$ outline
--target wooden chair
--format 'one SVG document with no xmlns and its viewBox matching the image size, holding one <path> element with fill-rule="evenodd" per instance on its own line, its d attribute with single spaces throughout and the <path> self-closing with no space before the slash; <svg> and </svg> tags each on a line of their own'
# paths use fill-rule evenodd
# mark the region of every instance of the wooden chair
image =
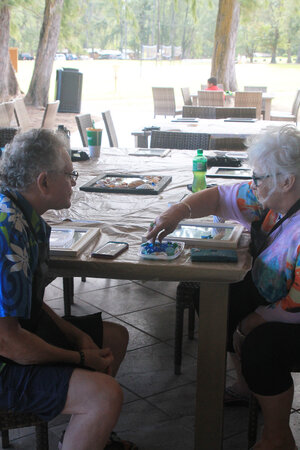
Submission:
<svg viewBox="0 0 300 450">
<path fill-rule="evenodd" d="M 117 136 L 115 130 L 114 125 L 112 120 L 110 111 L 104 111 L 106 112 L 102 112 L 102 117 L 104 121 L 105 126 L 109 141 L 110 147 L 118 147 L 118 143 Z"/>
<path fill-rule="evenodd" d="M 209 145 L 210 135 L 206 133 L 180 132 L 156 131 L 152 131 L 151 134 L 150 148 L 156 148 L 179 149 L 189 149 L 193 150 L 201 148 L 202 149 L 208 149 Z"/>
<path fill-rule="evenodd" d="M 216 117 L 216 107 L 208 106 L 183 106 L 182 117 L 203 118 L 211 119 L 215 119 Z"/>
<path fill-rule="evenodd" d="M 299 110 L 300 104 L 300 90 L 298 90 L 294 101 L 293 104 L 291 113 L 278 111 L 271 112 L 270 120 L 274 121 L 289 121 L 296 122 L 297 125 L 297 118 Z"/>
<path fill-rule="evenodd" d="M 182 114 L 182 110 L 176 110 L 174 88 L 156 87 L 152 87 L 153 100 L 154 104 L 154 119 L 158 115 L 163 115 L 165 116 L 170 115 L 174 117 L 179 114 Z"/>
<path fill-rule="evenodd" d="M 27 110 L 23 98 L 19 98 L 14 101 L 14 110 L 15 116 L 17 123 L 21 130 L 23 132 L 27 131 L 32 128 Z"/>
<path fill-rule="evenodd" d="M 82 141 L 83 147 L 88 147 L 88 143 L 87 138 L 86 129 L 89 128 L 93 127 L 93 124 L 92 119 L 90 114 L 83 114 L 75 116 L 76 123 L 79 131 L 80 136 Z"/>
<path fill-rule="evenodd" d="M 256 118 L 256 108 L 254 107 L 216 107 L 215 109 L 216 115 L 215 119 L 224 119 L 230 117 L 252 118 Z"/>
<path fill-rule="evenodd" d="M 202 91 L 198 91 L 198 106 L 224 106 L 224 92 L 222 91 L 210 91 L 200 90 Z"/>
<path fill-rule="evenodd" d="M 41 128 L 44 128 L 53 129 L 55 125 L 55 120 L 57 112 L 60 103 L 59 99 L 54 102 L 48 103 L 45 109 L 42 121 Z"/>
<path fill-rule="evenodd" d="M 256 107 L 256 118 L 259 119 L 261 118 L 262 104 L 262 92 L 250 92 L 239 91 L 235 92 L 235 107 Z"/>
<path fill-rule="evenodd" d="M 2 448 L 6 449 L 6 448 L 10 447 L 9 438 L 9 430 L 11 429 L 35 426 L 36 430 L 36 450 L 49 450 L 48 435 L 48 423 L 40 419 L 36 415 L 29 413 L 14 413 L 7 411 L 0 410 L 0 429 L 2 437 Z"/>
<path fill-rule="evenodd" d="M 9 117 L 8 116 L 6 107 L 4 103 L 0 104 L 0 126 L 3 127 L 9 127 L 10 125 Z"/>
<path fill-rule="evenodd" d="M 189 88 L 187 87 L 183 88 L 181 88 L 182 95 L 183 97 L 184 105 L 192 105 L 192 101 Z"/>
</svg>

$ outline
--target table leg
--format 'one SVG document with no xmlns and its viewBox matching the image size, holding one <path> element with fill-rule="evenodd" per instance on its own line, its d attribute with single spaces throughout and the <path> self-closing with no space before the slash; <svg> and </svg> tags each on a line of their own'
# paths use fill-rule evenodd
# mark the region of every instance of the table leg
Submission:
<svg viewBox="0 0 300 450">
<path fill-rule="evenodd" d="M 217 284 L 205 282 L 200 284 L 199 321 L 198 350 L 197 386 L 196 405 L 195 436 L 195 450 L 218 450 L 222 448 L 223 432 L 223 401 L 226 371 L 226 342 L 227 334 L 228 284 Z"/>
<path fill-rule="evenodd" d="M 135 135 L 135 147 L 142 148 L 148 148 L 148 135 Z"/>
<path fill-rule="evenodd" d="M 264 98 L 265 108 L 265 113 L 264 120 L 270 120 L 271 104 L 272 99 L 266 98 L 265 100 Z"/>
</svg>

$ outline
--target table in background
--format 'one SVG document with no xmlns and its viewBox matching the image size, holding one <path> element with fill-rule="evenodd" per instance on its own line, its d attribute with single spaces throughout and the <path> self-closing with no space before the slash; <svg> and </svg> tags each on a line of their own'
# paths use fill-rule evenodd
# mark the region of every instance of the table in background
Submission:
<svg viewBox="0 0 300 450">
<path fill-rule="evenodd" d="M 207 133 L 211 135 L 211 137 L 237 137 L 246 138 L 250 136 L 256 135 L 271 128 L 277 128 L 290 123 L 288 122 L 280 121 L 258 120 L 251 122 L 233 122 L 224 121 L 227 119 L 199 119 L 195 122 L 181 122 L 177 119 L 156 119 L 152 120 L 152 125 L 160 127 L 160 131 L 169 131 L 201 133 Z M 135 143 L 136 147 L 144 148 L 148 148 L 148 139 L 151 134 L 151 130 L 136 130 L 131 133 L 135 138 Z"/>
<path fill-rule="evenodd" d="M 243 279 L 252 264 L 246 246 L 238 250 L 238 264 L 220 263 L 191 263 L 187 247 L 177 259 L 170 261 L 143 260 L 139 258 L 139 250 L 142 238 L 145 234 L 150 222 L 172 202 L 178 202 L 188 192 L 186 187 L 192 178 L 192 152 L 174 150 L 166 158 L 128 156 L 128 150 L 113 148 L 101 151 L 101 157 L 98 162 L 92 161 L 74 163 L 74 168 L 80 172 L 70 210 L 48 211 L 43 217 L 51 224 L 66 224 L 65 220 L 73 221 L 73 226 L 98 226 L 101 230 L 100 242 L 104 243 L 108 240 L 126 240 L 129 244 L 129 249 L 115 260 L 105 260 L 91 258 L 91 253 L 99 244 L 99 238 L 93 242 L 77 257 L 50 257 L 50 268 L 52 276 L 71 277 L 78 276 L 140 280 L 193 281 L 201 282 L 199 320 L 197 386 L 195 437 L 195 450 L 217 450 L 222 448 L 223 413 L 223 400 L 226 369 L 226 345 L 227 323 L 228 291 L 229 284 Z M 172 182 L 158 195 L 146 195 L 93 193 L 81 191 L 77 188 L 95 176 L 112 172 L 116 173 L 172 175 Z M 229 183 L 229 180 L 216 179 L 216 183 Z"/>
</svg>

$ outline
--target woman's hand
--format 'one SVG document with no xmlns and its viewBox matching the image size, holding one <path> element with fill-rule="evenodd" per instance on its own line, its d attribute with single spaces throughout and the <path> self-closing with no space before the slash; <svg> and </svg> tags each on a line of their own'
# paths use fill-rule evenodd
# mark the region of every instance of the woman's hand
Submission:
<svg viewBox="0 0 300 450">
<path fill-rule="evenodd" d="M 172 206 L 156 218 L 150 226 L 147 233 L 146 238 L 154 242 L 157 237 L 160 242 L 166 236 L 175 230 L 179 222 L 185 218 L 190 216 L 189 208 L 184 203 L 179 203 Z"/>
<path fill-rule="evenodd" d="M 110 375 L 112 374 L 111 365 L 114 359 L 112 352 L 109 348 L 105 348 L 101 349 L 97 347 L 97 350 L 91 349 L 84 350 L 85 360 L 85 366 L 93 369 L 99 372 L 106 373 Z"/>
</svg>

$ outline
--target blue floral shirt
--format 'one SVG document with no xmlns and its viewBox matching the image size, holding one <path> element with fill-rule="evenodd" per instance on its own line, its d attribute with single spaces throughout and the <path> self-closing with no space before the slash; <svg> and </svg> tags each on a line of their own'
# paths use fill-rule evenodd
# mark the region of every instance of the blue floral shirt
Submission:
<svg viewBox="0 0 300 450">
<path fill-rule="evenodd" d="M 30 318 L 31 308 L 32 285 L 33 275 L 36 269 L 38 261 L 38 245 L 29 227 L 24 215 L 12 200 L 3 193 L 0 192 L 0 317 L 16 317 L 24 319 Z M 11 195 L 16 198 L 26 213 L 27 217 L 30 221 L 39 242 L 44 242 L 49 240 L 50 232 L 50 228 L 32 207 L 28 201 L 18 192 L 10 191 Z"/>
</svg>

